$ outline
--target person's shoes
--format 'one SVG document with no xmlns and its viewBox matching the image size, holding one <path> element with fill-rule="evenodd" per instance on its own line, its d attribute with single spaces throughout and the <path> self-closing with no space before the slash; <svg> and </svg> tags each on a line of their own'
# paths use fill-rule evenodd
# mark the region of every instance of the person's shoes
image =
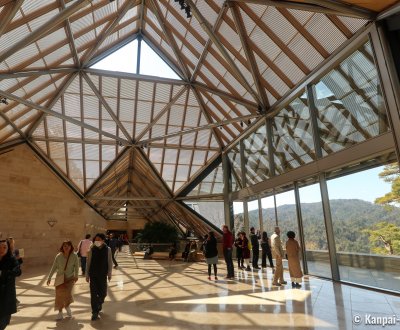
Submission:
<svg viewBox="0 0 400 330">
<path fill-rule="evenodd" d="M 281 281 L 280 284 L 282 285 L 286 285 L 287 283 L 287 281 Z"/>
<path fill-rule="evenodd" d="M 254 267 L 253 265 L 253 269 L 259 270 L 261 268 L 257 266 Z"/>
<path fill-rule="evenodd" d="M 296 288 L 301 288 L 301 284 L 297 283 L 295 285 Z"/>
<path fill-rule="evenodd" d="M 211 278 L 212 277 L 208 276 L 208 280 L 211 280 Z"/>
<path fill-rule="evenodd" d="M 59 321 L 63 319 L 63 313 L 61 312 L 59 312 L 56 317 L 56 321 Z"/>
<path fill-rule="evenodd" d="M 281 286 L 281 284 L 279 283 L 272 283 L 273 286 Z"/>
<path fill-rule="evenodd" d="M 72 316 L 72 312 L 70 307 L 69 306 L 65 308 L 67 313 L 67 315 L 70 319 Z"/>
<path fill-rule="evenodd" d="M 93 321 L 97 320 L 98 319 L 99 319 L 98 313 L 93 313 L 91 319 Z"/>
<path fill-rule="evenodd" d="M 216 277 L 215 275 L 215 281 L 219 280 L 218 279 L 217 275 Z"/>
<path fill-rule="evenodd" d="M 247 266 L 246 271 L 251 271 L 251 270 L 250 266 Z"/>
<path fill-rule="evenodd" d="M 292 288 L 296 288 L 296 283 L 294 282 L 291 283 L 292 287 Z"/>
</svg>

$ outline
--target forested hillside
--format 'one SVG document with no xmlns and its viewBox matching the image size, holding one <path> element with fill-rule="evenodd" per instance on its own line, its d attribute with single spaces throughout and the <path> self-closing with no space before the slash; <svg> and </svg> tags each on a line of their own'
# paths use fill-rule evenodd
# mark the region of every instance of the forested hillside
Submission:
<svg viewBox="0 0 400 330">
<path fill-rule="evenodd" d="M 339 200 L 330 200 L 331 211 L 334 227 L 334 231 L 337 250 L 347 252 L 370 253 L 372 247 L 367 234 L 363 230 L 372 228 L 376 223 L 385 221 L 400 226 L 400 208 L 396 207 L 389 207 L 371 203 L 361 200 L 353 199 Z M 306 244 L 306 248 L 318 250 L 326 250 L 327 246 L 323 213 L 322 207 L 322 203 L 303 203 L 301 208 Z M 296 210 L 295 205 L 282 205 L 277 208 L 277 212 L 280 226 L 282 231 L 282 237 L 285 237 L 288 230 L 293 230 L 298 234 Z M 275 213 L 273 208 L 268 209 L 263 209 L 264 229 L 268 230 L 268 235 L 272 234 L 272 230 L 275 223 Z M 249 217 L 250 225 L 258 228 L 258 210 L 249 211 Z M 241 227 L 244 215 L 240 214 L 235 217 L 235 228 Z"/>
</svg>

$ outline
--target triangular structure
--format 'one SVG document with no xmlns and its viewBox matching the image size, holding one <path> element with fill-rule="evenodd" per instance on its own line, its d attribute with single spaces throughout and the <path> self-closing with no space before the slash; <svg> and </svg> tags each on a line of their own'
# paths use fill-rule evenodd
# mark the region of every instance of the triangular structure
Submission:
<svg viewBox="0 0 400 330">
<path fill-rule="evenodd" d="M 136 39 L 135 40 L 122 47 L 94 64 L 89 68 L 107 71 L 112 71 L 161 77 L 162 78 L 181 79 L 162 58 L 144 41 Z"/>
</svg>

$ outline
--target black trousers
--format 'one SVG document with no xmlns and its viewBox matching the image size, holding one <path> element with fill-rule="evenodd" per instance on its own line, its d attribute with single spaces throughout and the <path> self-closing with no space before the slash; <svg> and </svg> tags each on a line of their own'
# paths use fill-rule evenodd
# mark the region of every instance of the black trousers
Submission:
<svg viewBox="0 0 400 330">
<path fill-rule="evenodd" d="M 259 250 L 258 248 L 256 249 L 252 249 L 252 263 L 253 267 L 258 267 L 259 254 Z"/>
<path fill-rule="evenodd" d="M 238 268 L 243 267 L 244 260 L 243 257 L 242 249 L 241 248 L 237 248 L 236 251 L 237 256 Z"/>
<path fill-rule="evenodd" d="M 234 267 L 232 257 L 232 249 L 224 249 L 224 258 L 226 263 L 227 269 L 227 277 L 234 277 Z"/>
<path fill-rule="evenodd" d="M 113 249 L 111 250 L 112 254 L 112 259 L 114 266 L 118 266 L 118 264 L 115 258 L 116 249 Z"/>
<path fill-rule="evenodd" d="M 272 254 L 270 250 L 263 250 L 262 253 L 262 267 L 267 267 L 266 260 L 267 256 L 268 257 L 269 263 L 271 268 L 275 267 L 274 266 L 272 258 Z"/>
<path fill-rule="evenodd" d="M 217 266 L 216 264 L 210 265 L 212 264 L 208 264 L 208 275 L 210 278 L 211 274 L 211 266 L 213 266 L 214 272 L 214 276 L 217 277 Z"/>
<path fill-rule="evenodd" d="M 0 330 L 4 330 L 9 324 L 11 319 L 11 314 L 9 315 L 5 315 L 0 317 Z"/>
<path fill-rule="evenodd" d="M 90 283 L 91 303 L 92 313 L 99 313 L 105 298 L 107 295 L 107 277 L 96 277 L 92 276 L 94 277 L 90 277 Z"/>
</svg>

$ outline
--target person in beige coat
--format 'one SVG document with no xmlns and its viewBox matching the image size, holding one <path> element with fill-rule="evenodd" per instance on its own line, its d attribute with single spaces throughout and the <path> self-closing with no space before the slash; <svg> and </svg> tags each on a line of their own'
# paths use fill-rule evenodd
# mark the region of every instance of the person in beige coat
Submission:
<svg viewBox="0 0 400 330">
<path fill-rule="evenodd" d="M 292 288 L 301 288 L 300 281 L 301 283 L 303 274 L 301 269 L 299 256 L 300 254 L 300 247 L 298 242 L 295 238 L 295 234 L 292 230 L 287 233 L 288 240 L 286 243 L 286 252 L 288 261 L 289 271 L 292 283 Z"/>
<path fill-rule="evenodd" d="M 274 233 L 271 237 L 271 246 L 272 254 L 276 261 L 275 267 L 276 265 L 276 267 L 273 279 L 273 283 L 271 283 L 275 286 L 279 286 L 287 284 L 287 283 L 288 282 L 284 281 L 283 272 L 283 261 L 284 253 L 280 237 L 280 229 L 277 225 L 277 227 L 275 227 Z"/>
</svg>

